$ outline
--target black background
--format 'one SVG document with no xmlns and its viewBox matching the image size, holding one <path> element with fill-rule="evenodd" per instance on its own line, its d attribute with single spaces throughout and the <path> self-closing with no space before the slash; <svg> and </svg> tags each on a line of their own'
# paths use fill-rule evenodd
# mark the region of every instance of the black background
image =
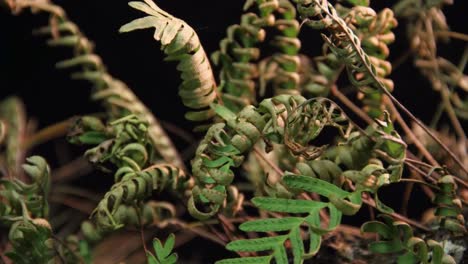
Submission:
<svg viewBox="0 0 468 264">
<path fill-rule="evenodd" d="M 141 13 L 130 8 L 124 0 L 63 0 L 54 2 L 64 8 L 71 20 L 77 23 L 86 36 L 96 44 L 96 53 L 100 55 L 112 75 L 128 84 L 141 99 L 156 115 L 159 119 L 172 123 L 190 132 L 194 125 L 185 121 L 183 116 L 186 110 L 177 94 L 177 88 L 180 82 L 174 64 L 165 62 L 159 44 L 152 39 L 153 31 L 148 30 L 122 34 L 118 34 L 119 27 L 135 18 L 140 17 Z M 89 101 L 90 83 L 70 80 L 68 71 L 56 70 L 53 64 L 71 56 L 71 52 L 66 49 L 49 48 L 45 44 L 45 38 L 31 35 L 33 29 L 47 24 L 47 16 L 43 14 L 31 14 L 28 10 L 17 16 L 10 15 L 6 9 L 0 9 L 0 99 L 12 94 L 20 96 L 25 102 L 29 116 L 37 119 L 41 128 L 72 116 L 96 112 L 100 110 L 99 105 Z M 199 1 L 177 0 L 161 0 L 156 3 L 167 11 L 189 23 L 197 32 L 208 54 L 215 51 L 220 40 L 225 37 L 225 30 L 230 24 L 238 23 L 244 1 L 238 0 L 203 0 Z M 420 76 L 409 60 L 393 72 L 391 77 L 395 83 L 395 96 L 409 108 L 415 115 L 428 122 L 435 111 L 439 98 L 424 78 Z M 452 30 L 466 33 L 468 29 L 467 7 L 464 0 L 458 0 L 455 4 L 444 8 Z M 318 33 L 312 30 L 304 29 L 300 36 L 303 41 L 303 54 L 316 55 L 320 53 L 322 42 Z M 408 48 L 403 22 L 396 30 L 397 40 L 391 47 L 390 62 L 402 55 Z M 457 63 L 463 51 L 465 43 L 453 40 L 450 45 L 440 45 L 439 54 Z M 395 1 L 374 0 L 379 8 L 392 5 Z M 47 156 L 54 152 L 51 148 L 43 147 L 36 151 Z M 395 198 L 395 191 L 401 196 L 398 189 L 383 190 L 389 196 Z M 418 215 L 423 206 L 416 205 L 412 213 Z M 386 201 L 388 205 L 398 207 L 398 200 Z M 57 166 L 58 162 L 51 160 L 52 166 Z M 179 148 L 185 147 L 178 143 Z"/>
</svg>

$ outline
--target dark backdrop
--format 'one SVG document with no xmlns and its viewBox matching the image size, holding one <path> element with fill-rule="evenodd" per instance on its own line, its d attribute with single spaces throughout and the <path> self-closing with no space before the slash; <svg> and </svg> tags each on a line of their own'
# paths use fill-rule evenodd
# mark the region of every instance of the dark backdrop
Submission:
<svg viewBox="0 0 468 264">
<path fill-rule="evenodd" d="M 118 28 L 133 19 L 142 16 L 140 12 L 131 9 L 124 0 L 59 0 L 55 1 L 65 9 L 72 21 L 76 22 L 89 39 L 96 43 L 96 51 L 102 58 L 111 74 L 127 83 L 161 120 L 170 122 L 188 131 L 194 126 L 185 121 L 183 115 L 186 111 L 177 95 L 177 88 L 180 82 L 174 64 L 163 62 L 163 57 L 158 44 L 152 38 L 153 31 L 148 30 L 125 34 L 118 34 Z M 99 106 L 89 100 L 90 83 L 70 80 L 67 71 L 55 70 L 54 63 L 70 56 L 71 52 L 66 49 L 49 48 L 45 45 L 44 38 L 30 35 L 33 29 L 47 24 L 47 15 L 32 15 L 28 11 L 18 16 L 12 16 L 4 9 L 0 9 L 0 99 L 13 93 L 24 99 L 29 115 L 39 120 L 40 128 L 72 116 L 99 111 Z M 211 53 L 217 49 L 219 41 L 224 37 L 227 26 L 239 22 L 244 0 L 206 0 L 202 1 L 174 0 L 161 0 L 156 2 L 164 9 L 188 22 L 197 32 L 207 52 Z M 438 98 L 423 77 L 419 77 L 410 60 L 393 72 L 392 77 L 395 82 L 395 95 L 417 115 L 427 122 L 435 111 Z M 453 31 L 468 33 L 465 0 L 458 0 L 455 5 L 444 8 Z M 322 42 L 318 33 L 305 28 L 301 35 L 305 54 L 319 55 Z M 402 55 L 408 47 L 402 22 L 396 30 L 398 40 L 392 46 L 390 62 Z M 439 54 L 457 63 L 465 44 L 460 41 L 453 41 L 452 46 L 442 45 L 439 50 Z M 38 149 L 39 154 L 50 156 L 56 148 L 43 147 Z M 380 7 L 392 5 L 395 1 L 384 0 L 375 1 Z M 398 189 L 383 190 L 393 199 Z M 389 205 L 398 207 L 398 200 L 386 200 Z M 53 165 L 58 163 L 52 160 Z M 415 214 L 421 213 L 416 210 Z"/>
</svg>

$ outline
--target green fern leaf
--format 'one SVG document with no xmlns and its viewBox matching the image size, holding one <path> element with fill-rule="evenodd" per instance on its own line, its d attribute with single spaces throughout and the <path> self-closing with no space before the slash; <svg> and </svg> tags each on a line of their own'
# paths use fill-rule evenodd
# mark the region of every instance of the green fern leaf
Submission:
<svg viewBox="0 0 468 264">
<path fill-rule="evenodd" d="M 274 212 L 297 213 L 308 213 L 312 211 L 316 211 L 327 206 L 327 203 L 320 202 L 316 201 L 306 200 L 297 200 L 280 198 L 266 197 L 256 197 L 252 199 L 253 204 L 261 209 Z"/>
<path fill-rule="evenodd" d="M 345 191 L 337 186 L 327 182 L 319 179 L 306 176 L 298 175 L 294 175 L 286 175 L 282 178 L 285 184 L 292 189 L 298 189 L 309 192 L 318 194 L 327 197 L 334 196 L 339 198 L 343 198 L 347 197 L 352 194 L 346 191 Z"/>
<path fill-rule="evenodd" d="M 286 231 L 298 226 L 305 220 L 300 217 L 284 217 L 282 218 L 274 218 L 254 220 L 241 224 L 239 228 L 243 231 L 247 232 L 251 231 L 260 232 L 271 232 Z"/>
<path fill-rule="evenodd" d="M 282 245 L 288 236 L 286 235 L 281 235 L 283 236 L 269 237 L 253 239 L 246 239 L 233 241 L 227 244 L 226 248 L 232 251 L 251 252 L 255 252 L 268 250 L 272 250 Z"/>
</svg>

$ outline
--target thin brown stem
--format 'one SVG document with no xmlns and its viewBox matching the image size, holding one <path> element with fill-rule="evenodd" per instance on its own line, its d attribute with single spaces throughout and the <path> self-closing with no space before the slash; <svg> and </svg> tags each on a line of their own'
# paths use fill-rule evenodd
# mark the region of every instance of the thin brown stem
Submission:
<svg viewBox="0 0 468 264">
<path fill-rule="evenodd" d="M 335 84 L 331 86 L 331 90 L 332 94 L 350 109 L 368 124 L 372 124 L 374 121 L 363 111 L 350 100 L 343 94 L 339 91 Z"/>
<path fill-rule="evenodd" d="M 26 139 L 25 146 L 26 149 L 29 149 L 35 146 L 51 140 L 65 136 L 74 120 L 75 119 L 71 118 L 51 125 L 46 127 L 34 134 L 30 137 Z"/>
<path fill-rule="evenodd" d="M 468 35 L 463 33 L 451 31 L 436 31 L 434 32 L 435 36 L 440 37 L 448 37 L 452 38 L 457 39 L 468 42 Z"/>
</svg>

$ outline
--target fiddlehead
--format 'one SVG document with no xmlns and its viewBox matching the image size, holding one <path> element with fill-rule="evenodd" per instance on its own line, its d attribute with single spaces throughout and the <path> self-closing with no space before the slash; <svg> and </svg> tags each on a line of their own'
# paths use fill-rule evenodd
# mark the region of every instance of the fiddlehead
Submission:
<svg viewBox="0 0 468 264">
<path fill-rule="evenodd" d="M 456 184 L 452 175 L 445 175 L 439 179 L 437 184 L 440 190 L 436 194 L 433 201 L 437 206 L 434 214 L 440 227 L 455 234 L 460 235 L 465 235 L 467 232 L 465 225 L 465 220 L 462 211 L 463 206 L 461 201 L 456 195 Z"/>
<path fill-rule="evenodd" d="M 191 181 L 186 180 L 183 171 L 173 165 L 150 165 L 149 149 L 151 149 L 147 136 L 147 124 L 136 116 L 132 115 L 113 121 L 106 127 L 97 118 L 86 117 L 79 119 L 72 131 L 70 141 L 98 145 L 85 153 L 89 160 L 109 170 L 115 169 L 114 179 L 115 183 L 98 204 L 92 215 L 93 223 L 87 222 L 83 223 L 82 230 L 86 237 L 93 241 L 98 240 L 104 235 L 109 232 L 125 226 L 141 226 L 155 224 L 162 225 L 166 217 L 170 218 L 175 215 L 175 210 L 172 205 L 164 203 L 144 202 L 156 190 L 160 191 L 167 189 L 182 191 L 190 187 Z"/>
<path fill-rule="evenodd" d="M 290 2 L 291 1 L 281 0 L 279 1 L 279 6 L 275 13 L 275 22 L 273 26 L 280 32 L 273 39 L 272 43 L 279 51 L 272 56 L 271 60 L 275 62 L 279 67 L 273 79 L 275 94 L 299 94 L 300 75 L 299 77 L 300 60 L 298 53 L 301 46 L 301 42 L 298 38 L 299 32 L 299 23 L 296 19 L 296 10 Z"/>
<path fill-rule="evenodd" d="M 370 62 L 376 67 L 376 75 L 389 91 L 393 91 L 393 80 L 385 78 L 391 73 L 392 68 L 391 63 L 385 60 L 389 55 L 389 49 L 387 45 L 394 41 L 395 37 L 391 29 L 397 26 L 397 22 L 393 15 L 393 11 L 387 8 L 382 10 L 377 15 L 371 8 L 361 7 L 354 7 L 344 19 L 350 27 L 354 31 L 361 41 L 363 50 L 369 55 Z M 376 118 L 381 117 L 384 109 L 383 104 L 383 96 L 382 91 L 373 87 L 365 86 L 360 88 L 361 93 L 359 97 L 363 101 L 364 109 L 371 117 Z M 356 75 L 356 80 L 362 78 L 361 74 Z"/>
<path fill-rule="evenodd" d="M 197 149 L 196 156 L 192 161 L 192 173 L 196 180 L 196 185 L 192 191 L 192 196 L 189 202 L 189 211 L 197 218 L 205 219 L 214 215 L 223 205 L 227 197 L 226 188 L 232 181 L 235 175 L 230 167 L 238 167 L 244 159 L 245 153 L 251 150 L 256 142 L 263 138 L 271 149 L 271 142 L 283 143 L 291 153 L 306 160 L 311 160 L 320 156 L 326 146 L 318 147 L 311 145 L 311 141 L 316 138 L 326 126 L 336 127 L 343 138 L 348 138 L 352 131 L 352 125 L 339 107 L 327 99 L 319 98 L 307 101 L 301 96 L 282 95 L 262 101 L 258 108 L 246 107 L 237 116 L 221 105 L 214 108 L 217 112 L 227 122 L 227 127 L 223 124 L 217 124 L 211 127 Z M 391 125 L 382 123 L 380 129 L 376 130 L 375 135 L 380 138 L 377 145 L 372 144 L 375 155 L 386 159 L 390 164 L 388 168 L 391 172 L 391 181 L 398 181 L 402 171 L 402 162 L 406 145 L 399 138 Z M 202 204 L 208 205 L 208 211 L 204 212 L 197 207 Z M 356 144 L 368 144 L 360 141 Z"/>
<path fill-rule="evenodd" d="M 141 202 L 146 198 L 151 196 L 152 192 L 156 190 L 160 191 L 167 188 L 174 189 L 184 189 L 186 182 L 179 182 L 180 178 L 184 177 L 184 173 L 177 168 L 169 165 L 155 165 L 141 171 L 129 171 L 129 167 L 124 167 L 117 171 L 115 177 L 120 179 L 116 179 L 117 183 L 112 186 L 110 191 L 106 193 L 104 197 L 98 205 L 92 215 L 95 221 L 97 229 L 104 232 L 117 229 L 129 224 L 138 225 L 147 223 L 151 224 L 154 220 L 153 214 L 157 211 L 149 205 L 143 206 L 140 218 L 145 218 L 144 220 L 132 217 L 139 215 L 138 210 Z M 131 210 L 137 210 L 133 214 Z"/>
<path fill-rule="evenodd" d="M 328 37 L 322 34 L 322 36 L 333 53 L 345 64 L 349 79 L 353 85 L 359 88 L 370 87 L 365 89 L 379 90 L 388 95 L 391 89 L 390 82 L 383 82 L 379 77 L 377 69 L 374 63 L 361 46 L 361 41 L 347 24 L 338 14 L 334 7 L 328 1 L 310 0 L 296 0 L 298 11 L 305 20 L 305 24 L 315 29 L 326 29 L 332 34 Z M 388 27 L 386 27 L 384 32 L 388 32 Z M 383 73 L 388 72 L 388 69 L 382 72 Z"/>
<path fill-rule="evenodd" d="M 2 202 L 0 205 L 0 224 L 8 226 L 9 230 L 8 237 L 12 245 L 12 250 L 5 254 L 16 263 L 48 263 L 53 260 L 55 254 L 53 249 L 52 232 L 50 224 L 47 220 L 49 209 L 47 199 L 50 187 L 50 170 L 47 163 L 42 157 L 36 156 L 32 156 L 27 159 L 28 163 L 23 165 L 23 169 L 32 178 L 32 183 L 28 184 L 21 181 L 15 178 L 11 179 L 0 179 L 0 198 Z"/>
<path fill-rule="evenodd" d="M 0 179 L 0 185 L 4 187 L 0 191 L 0 197 L 4 200 L 0 206 L 0 221 L 10 221 L 21 215 L 28 214 L 43 218 L 47 217 L 49 212 L 47 199 L 50 188 L 50 170 L 46 161 L 41 156 L 34 156 L 27 158 L 27 163 L 23 165 L 23 168 L 32 180 L 32 183 L 28 184 L 14 178 L 12 179 Z"/>
<path fill-rule="evenodd" d="M 147 121 L 149 125 L 149 135 L 153 143 L 159 154 L 165 161 L 183 167 L 183 163 L 179 157 L 176 150 L 171 141 L 155 117 L 123 82 L 115 78 L 108 73 L 100 57 L 94 53 L 94 48 L 92 43 L 80 30 L 77 25 L 68 19 L 64 10 L 60 7 L 48 1 L 19 0 L 13 1 L 12 10 L 18 12 L 26 8 L 30 8 L 33 10 L 39 10 L 50 14 L 49 25 L 38 29 L 36 33 L 50 36 L 52 38 L 47 42 L 51 46 L 63 46 L 72 48 L 74 51 L 74 58 L 57 63 L 57 68 L 80 68 L 72 74 L 72 78 L 87 80 L 94 84 L 94 90 L 92 94 L 93 99 L 101 101 L 106 109 L 108 114 L 113 120 L 131 114 L 137 115 L 142 119 Z"/>
<path fill-rule="evenodd" d="M 208 106 L 215 101 L 217 96 L 217 88 L 210 63 L 196 33 L 188 24 L 181 20 L 174 17 L 161 9 L 150 0 L 145 0 L 145 3 L 141 2 L 129 2 L 130 6 L 149 15 L 135 20 L 121 27 L 119 32 L 126 32 L 133 31 L 138 29 L 155 28 L 154 39 L 161 42 L 162 49 L 167 56 L 166 60 L 179 62 L 177 68 L 181 73 L 181 77 L 183 81 L 179 88 L 179 94 L 183 101 L 184 105 L 194 110 L 186 114 L 186 118 L 193 121 L 201 121 L 208 120 L 214 116 L 214 112 Z"/>
<path fill-rule="evenodd" d="M 229 109 L 237 112 L 249 104 L 257 102 L 256 97 L 255 83 L 252 79 L 256 78 L 258 74 L 258 70 L 255 61 L 260 58 L 260 49 L 256 46 L 264 41 L 266 34 L 265 27 L 274 25 L 276 19 L 272 13 L 280 6 L 278 0 L 254 0 L 254 1 L 245 1 L 244 10 L 248 10 L 256 6 L 258 14 L 251 12 L 242 15 L 241 22 L 242 23 L 230 26 L 227 30 L 227 37 L 220 42 L 220 50 L 212 54 L 212 58 L 215 64 L 221 67 L 220 76 L 223 101 Z"/>
</svg>

